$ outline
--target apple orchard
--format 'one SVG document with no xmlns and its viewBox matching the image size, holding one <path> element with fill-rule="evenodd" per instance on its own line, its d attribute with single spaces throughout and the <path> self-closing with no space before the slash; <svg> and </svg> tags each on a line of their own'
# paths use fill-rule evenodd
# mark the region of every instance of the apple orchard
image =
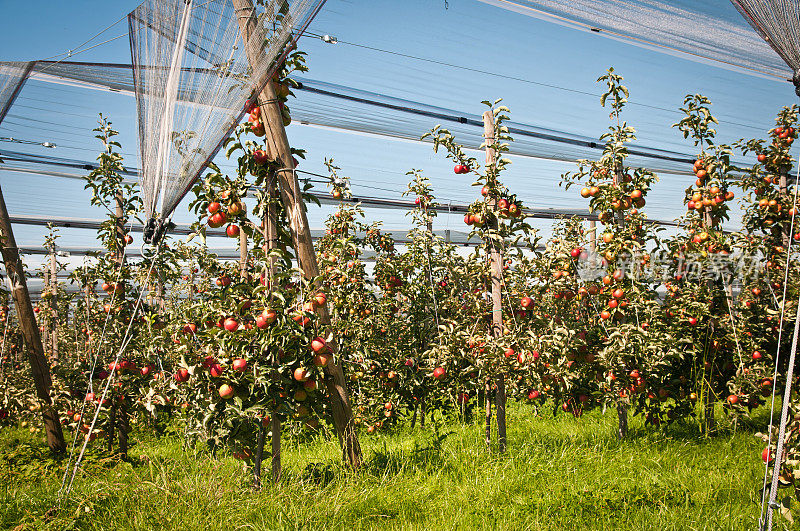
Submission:
<svg viewBox="0 0 800 531">
<path fill-rule="evenodd" d="M 789 351 L 800 288 L 799 231 L 792 232 L 796 204 L 790 149 L 797 135 L 798 106 L 783 108 L 762 139 L 729 141 L 717 138 L 711 102 L 699 94 L 686 96 L 675 131 L 696 154 L 677 222 L 669 232 L 647 218 L 647 195 L 659 182 L 654 171 L 627 165 L 628 146 L 637 131 L 623 120 L 628 91 L 612 68 L 598 80 L 606 90 L 601 103 L 611 114 L 607 131 L 597 131 L 603 148 L 596 160 L 581 160 L 559 183 L 584 199 L 592 217 L 555 219 L 551 235 L 543 239 L 526 220 L 531 206 L 503 183 L 514 172 L 506 155 L 512 140 L 506 124 L 512 112 L 499 101 L 485 103 L 483 153 L 466 151 L 451 132 L 439 126 L 423 136 L 476 193 L 463 219 L 475 245 L 465 249 L 433 233 L 437 189 L 422 169 L 409 168 L 406 196 L 414 202 L 409 236 L 400 244 L 352 200 L 345 171 L 328 158 L 329 190 L 301 189 L 302 200 L 313 204 L 322 193 L 339 202 L 314 246 L 319 271 L 300 270 L 281 173 L 284 163 L 270 155 L 264 110 L 256 104 L 225 144 L 224 153 L 238 168 L 230 175 L 211 165 L 191 190 L 189 209 L 196 216 L 189 238 L 169 234 L 137 259 L 125 255 L 137 243 L 127 228 L 139 219 L 142 203 L 138 186 L 123 181 L 121 149 L 109 119 L 100 116 L 98 168 L 85 177 L 92 203 L 110 212 L 96 235 L 106 251 L 69 277 L 81 290 L 70 294 L 57 282 L 49 284 L 35 310 L 50 361 L 52 407 L 64 431 L 79 441 L 125 458 L 137 434 L 180 435 L 189 446 L 205 446 L 216 455 L 234 455 L 259 482 L 262 461 L 270 462 L 274 480 L 280 478 L 281 439 L 303 440 L 310 433 L 324 433 L 341 443 L 344 462 L 355 469 L 361 465 L 360 440 L 400 428 L 442 422 L 482 423 L 490 450 L 506 451 L 506 411 L 512 401 L 533 404 L 538 414 L 580 418 L 595 408 L 615 417 L 618 437 L 632 437 L 628 427 L 633 418 L 642 419 L 647 430 L 664 430 L 674 423 L 692 423 L 711 437 L 722 417 L 739 420 L 771 400 L 785 382 L 775 379 L 775 353 Z M 39 432 L 43 408 L 23 353 L 19 323 L 7 301 L 0 314 L 4 336 L 0 382 L 0 423 Z M 291 123 L 292 72 L 304 69 L 303 54 L 294 50 L 273 82 L 284 127 Z M 241 260 L 221 259 L 205 246 L 206 231 L 220 229 L 239 242 Z M 784 458 L 785 477 L 793 479 L 800 447 L 792 434 Z M 735 201 L 744 215 L 739 233 L 725 227 Z M 756 154 L 756 165 L 738 168 L 735 156 Z M 773 462 L 775 437 L 760 458 Z M 302 163 L 303 150 L 293 148 L 294 164 Z M 780 357 L 777 375 L 786 374 L 786 357 Z M 55 247 L 59 235 L 53 230 L 45 245 Z"/>
</svg>

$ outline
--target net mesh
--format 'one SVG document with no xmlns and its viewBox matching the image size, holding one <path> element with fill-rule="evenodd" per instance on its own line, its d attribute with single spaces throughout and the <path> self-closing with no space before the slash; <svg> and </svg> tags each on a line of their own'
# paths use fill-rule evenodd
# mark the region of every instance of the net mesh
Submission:
<svg viewBox="0 0 800 531">
<path fill-rule="evenodd" d="M 5 62 L 0 64 L 0 123 L 4 119 L 13 102 L 27 78 L 30 71 L 34 64 L 33 62 Z"/>
<path fill-rule="evenodd" d="M 259 1 L 254 5 L 248 0 L 147 0 L 129 15 L 129 20 L 134 91 L 136 95 L 139 130 L 141 185 L 146 214 L 151 218 L 165 219 L 170 215 L 203 168 L 216 154 L 222 141 L 240 120 L 249 99 L 266 83 L 293 41 L 307 27 L 323 0 L 295 0 Z"/>
<path fill-rule="evenodd" d="M 699 2 L 695 0 L 572 0 L 568 2 L 553 0 L 479 0 L 484 3 L 526 15 L 591 31 L 610 38 L 620 39 L 632 44 L 703 61 L 713 61 L 755 74 L 786 79 L 791 78 L 797 56 L 796 52 L 784 57 L 789 48 L 782 43 L 787 40 L 797 44 L 797 2 L 792 0 L 746 2 L 733 0 L 737 4 L 745 3 L 764 6 L 756 11 L 766 16 L 756 18 L 768 30 L 794 28 L 790 35 L 778 37 L 780 44 L 776 48 L 787 63 L 778 58 L 766 42 L 754 33 L 729 0 L 710 0 Z M 776 11 L 772 6 L 781 5 L 782 9 Z M 792 26 L 782 26 L 790 21 Z M 774 48 L 777 43 L 770 41 Z"/>
<path fill-rule="evenodd" d="M 800 4 L 795 0 L 731 0 L 735 7 L 758 33 L 796 74 L 800 66 Z"/>
<path fill-rule="evenodd" d="M 417 141 L 422 134 L 439 124 L 453 132 L 466 147 L 478 149 L 483 141 L 481 115 L 460 110 L 429 105 L 420 102 L 299 76 L 292 76 L 303 85 L 294 91 L 298 98 L 290 103 L 294 122 Z M 546 127 L 511 121 L 509 126 L 515 140 L 511 146 L 511 154 L 542 159 L 569 162 L 596 157 L 603 147 L 597 138 L 580 132 L 569 132 Z M 64 82 L 69 81 L 122 92 L 134 92 L 134 82 L 130 65 L 118 64 L 63 62 L 56 63 L 39 62 L 31 75 L 36 79 Z M 688 173 L 693 159 L 690 154 L 656 148 L 639 143 L 632 148 L 630 160 L 631 165 L 647 167 L 658 173 Z M 181 79 L 177 95 L 178 100 L 195 101 L 200 88 L 209 82 L 204 76 L 214 76 L 213 71 L 196 69 L 192 75 Z M 597 105 L 593 97 L 590 105 Z"/>
</svg>

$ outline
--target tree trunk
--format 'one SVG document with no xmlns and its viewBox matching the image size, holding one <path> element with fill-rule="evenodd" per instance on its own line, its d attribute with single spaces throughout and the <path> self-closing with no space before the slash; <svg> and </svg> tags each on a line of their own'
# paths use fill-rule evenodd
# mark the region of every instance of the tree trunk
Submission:
<svg viewBox="0 0 800 531">
<path fill-rule="evenodd" d="M 503 334 L 502 303 L 503 263 L 503 254 L 496 240 L 491 240 L 487 243 L 490 247 L 491 273 L 492 321 L 492 333 L 495 338 L 500 338 Z M 497 411 L 496 415 L 498 430 L 498 449 L 502 454 L 506 448 L 506 418 L 505 413 L 506 401 L 504 375 L 502 373 L 496 376 L 497 388 L 495 395 Z M 495 166 L 496 156 L 494 149 L 488 146 L 494 144 L 494 116 L 491 110 L 483 113 L 485 145 L 486 143 L 486 164 L 487 172 Z M 489 221 L 489 228 L 493 231 L 498 231 L 499 227 L 497 204 L 497 197 L 492 195 L 488 202 L 493 215 Z M 490 410 L 487 406 L 487 414 L 490 414 Z"/>
<path fill-rule="evenodd" d="M 491 387 L 490 380 L 487 379 L 485 393 L 485 398 L 484 402 L 485 410 L 485 442 L 487 449 L 491 450 L 491 422 L 492 418 L 491 399 Z"/>
<path fill-rule="evenodd" d="M 506 450 L 506 401 L 505 382 L 504 375 L 500 374 L 496 380 L 496 384 L 497 388 L 495 396 L 496 411 L 496 415 L 498 431 L 498 450 L 503 454 Z"/>
<path fill-rule="evenodd" d="M 298 263 L 306 278 L 313 278 L 319 275 L 318 265 L 299 183 L 294 170 L 295 166 L 283 121 L 273 82 L 268 80 L 259 96 L 264 125 L 267 132 L 268 151 L 279 161 L 281 168 L 277 173 L 280 194 L 287 212 L 292 240 Z M 355 469 L 361 465 L 361 450 L 353 421 L 352 409 L 342 368 L 336 361 L 336 348 L 332 346 L 333 358 L 324 369 L 324 382 L 328 391 L 334 424 L 342 447 L 344 459 Z M 247 52 L 251 64 L 261 51 L 260 46 L 252 46 L 249 37 L 256 29 L 258 24 L 251 0 L 232 0 Z M 317 309 L 323 327 L 329 327 L 331 321 L 326 305 Z"/>
<path fill-rule="evenodd" d="M 58 324 L 59 323 L 58 298 L 57 259 L 56 261 L 55 247 L 50 252 L 50 291 L 51 295 L 50 302 L 51 313 L 50 317 L 51 321 L 50 330 L 51 350 L 51 360 L 59 360 Z"/>
<path fill-rule="evenodd" d="M 272 417 L 272 432 L 271 436 L 272 452 L 272 479 L 273 483 L 277 484 L 280 478 L 281 472 L 281 423 L 276 413 Z"/>
<path fill-rule="evenodd" d="M 112 452 L 113 451 L 115 434 L 116 432 L 116 416 L 117 408 L 112 399 L 112 404 L 109 410 L 109 422 L 107 434 L 107 451 Z"/>
<path fill-rule="evenodd" d="M 706 389 L 703 398 L 703 427 L 706 434 L 708 435 L 712 433 L 716 426 L 715 415 L 715 409 L 716 401 L 713 396 L 712 385 L 709 374 L 708 380 L 706 384 Z"/>
<path fill-rule="evenodd" d="M 792 199 L 788 191 L 788 177 L 785 171 L 780 173 L 779 180 L 779 187 L 780 195 L 784 202 L 784 203 L 791 203 Z M 787 250 L 791 242 L 791 238 L 790 227 L 784 223 L 782 227 L 782 244 Z"/>
<path fill-rule="evenodd" d="M 263 420 L 259 421 L 257 444 L 253 470 L 254 482 L 254 489 L 259 490 L 261 487 L 261 470 L 265 437 L 265 430 Z"/>
<path fill-rule="evenodd" d="M 622 403 L 618 403 L 617 406 L 618 423 L 618 427 L 617 434 L 620 439 L 626 438 L 628 434 L 628 410 L 627 405 Z"/>
<path fill-rule="evenodd" d="M 41 408 L 48 445 L 52 453 L 62 453 L 66 448 L 59 416 L 50 396 L 52 382 L 48 362 L 45 356 L 40 334 L 31 302 L 23 267 L 19 255 L 6 205 L 0 187 L 0 235 L 2 247 L 1 251 L 6 267 L 7 275 L 12 287 L 12 293 L 25 342 L 28 348 L 28 355 L 31 366 L 38 399 L 41 403 Z"/>
<path fill-rule="evenodd" d="M 118 413 L 118 419 L 119 445 L 118 452 L 123 460 L 128 460 L 128 434 L 130 430 L 129 419 L 126 399 L 124 397 L 120 397 L 118 407 L 117 405 Z"/>
<path fill-rule="evenodd" d="M 628 407 L 627 403 L 617 402 L 618 426 L 617 434 L 620 439 L 627 437 L 628 433 Z M 613 176 L 613 184 L 616 186 L 620 186 L 623 181 L 622 169 L 616 167 Z M 621 209 L 616 216 L 615 223 L 619 229 L 624 229 L 625 223 L 625 217 L 624 213 Z"/>
</svg>

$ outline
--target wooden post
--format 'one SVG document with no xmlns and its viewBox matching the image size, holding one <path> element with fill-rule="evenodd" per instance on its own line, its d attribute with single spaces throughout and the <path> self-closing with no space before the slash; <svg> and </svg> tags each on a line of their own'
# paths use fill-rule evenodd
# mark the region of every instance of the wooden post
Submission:
<svg viewBox="0 0 800 531">
<path fill-rule="evenodd" d="M 596 249 L 597 229 L 595 220 L 589 220 L 589 247 L 592 254 L 596 253 Z"/>
<path fill-rule="evenodd" d="M 42 404 L 41 408 L 49 449 L 54 453 L 62 453 L 66 447 L 58 414 L 50 396 L 52 382 L 48 365 L 32 305 L 22 265 L 5 202 L 0 187 L 0 234 L 2 238 L 2 254 L 6 267 L 8 279 L 11 283 L 13 296 L 25 342 L 28 347 L 28 353 L 38 397 Z"/>
<path fill-rule="evenodd" d="M 317 261 L 300 186 L 294 170 L 295 166 L 273 82 L 268 81 L 259 95 L 259 100 L 270 153 L 274 154 L 281 167 L 277 174 L 280 195 L 287 211 L 293 245 L 299 266 L 306 278 L 315 278 L 319 273 Z M 334 424 L 342 447 L 345 460 L 355 469 L 361 465 L 361 450 L 353 421 L 352 409 L 342 368 L 336 361 L 336 351 L 334 357 L 325 368 L 324 382 L 328 391 Z M 254 63 L 257 56 L 261 53 L 260 44 L 254 45 L 250 41 L 251 34 L 256 31 L 258 26 L 252 0 L 232 0 L 250 62 Z M 330 316 L 326 305 L 317 309 L 322 325 L 330 325 Z"/>
<path fill-rule="evenodd" d="M 247 236 L 244 230 L 240 227 L 239 240 L 240 259 L 239 261 L 240 269 L 240 273 L 242 278 L 246 278 L 247 274 L 248 248 L 248 243 Z"/>
<path fill-rule="evenodd" d="M 160 315 L 164 313 L 166 307 L 165 302 L 165 293 L 164 278 L 164 274 L 159 268 L 156 272 L 156 295 L 158 308 Z"/>
<path fill-rule="evenodd" d="M 195 279 L 194 262 L 190 262 L 190 283 L 188 293 L 188 298 L 190 301 L 193 300 L 195 289 Z"/>
<path fill-rule="evenodd" d="M 50 338 L 52 343 L 51 360 L 58 360 L 59 356 L 58 325 L 58 319 L 59 315 L 58 306 L 58 291 L 57 268 L 57 263 L 55 247 L 52 247 L 50 255 L 50 306 L 51 312 Z"/>
<path fill-rule="evenodd" d="M 503 259 L 503 254 L 495 239 L 490 241 L 492 316 L 492 333 L 495 338 L 500 338 L 503 334 L 502 305 Z M 500 452 L 505 452 L 506 446 L 506 399 L 504 373 L 496 376 L 495 406 L 498 431 L 498 448 Z M 494 132 L 495 123 L 493 112 L 489 110 L 484 112 L 483 116 L 487 175 L 492 175 L 491 180 L 496 179 L 495 171 L 496 155 L 495 151 L 491 146 L 495 143 Z M 493 231 L 498 231 L 499 225 L 497 206 L 497 197 L 493 194 L 489 199 L 489 205 L 493 214 L 489 221 L 489 228 Z M 490 412 L 489 407 L 486 414 Z"/>
</svg>

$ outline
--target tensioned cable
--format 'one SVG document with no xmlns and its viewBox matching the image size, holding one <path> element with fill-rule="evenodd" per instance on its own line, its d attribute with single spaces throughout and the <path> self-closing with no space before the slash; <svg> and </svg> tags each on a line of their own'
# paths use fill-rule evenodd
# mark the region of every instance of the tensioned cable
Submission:
<svg viewBox="0 0 800 531">
<path fill-rule="evenodd" d="M 429 63 L 491 76 L 525 83 L 564 91 L 592 97 L 599 98 L 600 94 L 580 90 L 549 83 L 540 82 L 524 78 L 499 73 L 418 56 L 357 43 L 337 39 L 337 43 L 365 49 Z M 634 106 L 663 111 L 672 114 L 683 114 L 676 110 L 637 102 L 629 100 L 628 104 Z M 722 121 L 726 123 L 757 130 L 762 130 L 758 127 L 727 120 Z M 324 35 L 315 34 L 307 30 L 306 35 L 316 38 L 320 38 Z"/>
<path fill-rule="evenodd" d="M 100 413 L 101 406 L 106 396 L 111 383 L 115 378 L 116 370 L 111 372 L 108 378 L 96 410 L 92 423 L 88 432 L 84 438 L 84 442 L 77 460 L 68 486 L 63 495 L 68 495 L 71 490 L 74 480 L 83 457 L 90 438 L 89 436 L 93 431 Z M 132 337 L 130 334 L 142 301 L 142 297 L 145 292 L 144 286 L 139 290 L 139 294 L 120 348 L 116 355 L 114 365 L 117 366 L 122 353 L 127 347 Z M 146 277 L 143 286 L 148 284 L 151 275 L 157 258 L 160 253 L 161 248 L 159 245 Z M 62 497 L 61 493 L 57 501 L 60 501 Z"/>
<path fill-rule="evenodd" d="M 92 363 L 88 372 L 89 376 L 87 391 L 84 395 L 84 399 L 81 406 L 80 417 L 80 422 L 83 422 L 83 415 L 87 406 L 87 397 L 89 393 L 94 393 L 93 386 L 93 380 L 94 372 L 97 367 L 97 363 L 100 357 L 100 346 L 103 344 L 108 324 L 110 320 L 111 311 L 107 311 L 105 321 L 99 338 L 96 344 L 96 349 L 93 356 Z M 120 260 L 115 282 L 115 288 L 108 303 L 113 306 L 116 298 L 116 285 L 119 283 L 122 273 L 127 246 L 123 246 Z M 73 439 L 64 475 L 60 486 L 58 498 L 60 501 L 62 492 L 73 456 L 78 437 L 77 432 Z M 88 298 L 86 302 L 87 314 L 87 332 L 89 328 L 90 312 L 90 306 Z M 105 394 L 96 407 L 95 421 L 101 408 Z M 107 378 L 110 380 L 113 379 L 113 375 L 117 368 L 117 362 Z M 92 354 L 92 341 L 90 337 L 87 347 L 88 353 Z M 91 434 L 94 428 L 94 421 L 92 427 L 86 435 Z"/>
<path fill-rule="evenodd" d="M 770 490 L 770 497 L 769 504 L 774 503 L 780 466 L 784 435 L 789 402 L 789 395 L 791 387 L 791 377 L 796 349 L 798 329 L 800 325 L 800 301 L 797 310 L 795 331 L 793 339 L 792 350 L 790 354 L 790 364 L 787 369 L 787 377 L 784 400 L 782 406 L 781 421 L 773 478 Z M 784 273 L 783 290 L 777 345 L 771 402 L 770 407 L 770 418 L 768 434 L 767 448 L 770 448 L 772 439 L 772 430 L 774 419 L 775 398 L 777 387 L 777 380 L 786 305 L 786 296 L 788 288 L 788 278 L 793 237 L 790 236 L 787 246 L 787 256 Z M 762 490 L 761 510 L 759 522 L 762 526 L 765 508 L 766 487 L 770 460 L 768 455 L 765 465 L 764 480 Z M 796 208 L 793 208 L 790 226 L 790 235 L 794 235 L 794 230 L 796 214 Z M 797 204 L 800 185 L 795 185 L 793 204 Z M 772 513 L 771 509 L 768 513 L 768 521 L 771 526 Z M 800 179 L 800 167 L 797 175 Z"/>
</svg>

